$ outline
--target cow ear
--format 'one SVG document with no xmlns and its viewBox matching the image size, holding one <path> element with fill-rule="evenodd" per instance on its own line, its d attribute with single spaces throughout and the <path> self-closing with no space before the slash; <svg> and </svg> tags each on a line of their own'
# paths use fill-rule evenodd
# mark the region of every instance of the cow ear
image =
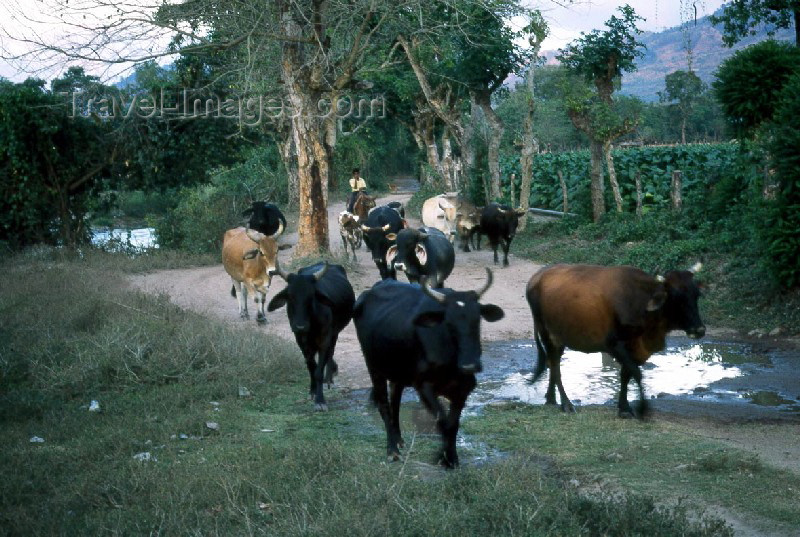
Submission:
<svg viewBox="0 0 800 537">
<path fill-rule="evenodd" d="M 267 311 L 271 312 L 281 308 L 286 305 L 288 298 L 286 288 L 273 297 L 268 306 Z"/>
<path fill-rule="evenodd" d="M 482 318 L 488 322 L 495 322 L 500 320 L 504 317 L 504 313 L 503 309 L 498 306 L 491 304 L 480 304 L 480 313 Z"/>
<path fill-rule="evenodd" d="M 409 227 L 408 223 L 406 219 L 402 219 L 402 228 L 404 229 L 408 229 Z"/>
<path fill-rule="evenodd" d="M 425 265 L 427 261 L 427 252 L 424 246 L 420 244 L 416 245 L 415 253 L 420 265 Z"/>
<path fill-rule="evenodd" d="M 397 246 L 393 244 L 387 251 L 385 258 L 386 264 L 389 266 L 391 266 L 397 254 Z"/>
<path fill-rule="evenodd" d="M 649 312 L 657 311 L 663 306 L 666 301 L 667 297 L 667 292 L 662 288 L 661 288 L 653 294 L 649 300 L 645 309 Z"/>
<path fill-rule="evenodd" d="M 289 244 L 282 244 L 278 246 L 278 250 L 280 251 L 289 249 L 293 247 L 293 245 Z"/>
<path fill-rule="evenodd" d="M 444 311 L 430 311 L 419 314 L 413 321 L 416 326 L 420 327 L 424 327 L 431 328 L 440 325 L 444 321 L 445 315 Z"/>
<path fill-rule="evenodd" d="M 253 259 L 259 255 L 261 250 L 257 249 L 252 249 L 245 252 L 242 257 L 243 260 L 249 260 Z"/>
</svg>

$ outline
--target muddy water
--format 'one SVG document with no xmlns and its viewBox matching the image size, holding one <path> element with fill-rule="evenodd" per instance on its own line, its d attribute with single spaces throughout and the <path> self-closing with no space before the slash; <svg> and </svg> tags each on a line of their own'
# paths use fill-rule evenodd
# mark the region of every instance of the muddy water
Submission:
<svg viewBox="0 0 800 537">
<path fill-rule="evenodd" d="M 755 349 L 751 344 L 708 340 L 695 341 L 676 337 L 668 339 L 667 350 L 653 356 L 642 368 L 645 390 L 648 397 L 656 399 L 667 410 L 669 401 L 688 400 L 718 405 L 737 405 L 746 414 L 748 405 L 754 405 L 780 413 L 800 413 L 800 357 L 796 351 Z M 536 355 L 532 342 L 528 340 L 485 343 L 483 358 L 484 371 L 480 376 L 480 382 L 470 401 L 470 411 L 474 412 L 487 403 L 499 401 L 516 401 L 542 405 L 547 387 L 547 373 L 535 384 L 530 383 Z M 563 384 L 568 395 L 575 405 L 615 404 L 619 386 L 619 368 L 612 358 L 599 354 L 585 354 L 568 350 L 562 359 L 561 367 Z M 630 399 L 636 398 L 636 392 L 631 385 Z"/>
</svg>

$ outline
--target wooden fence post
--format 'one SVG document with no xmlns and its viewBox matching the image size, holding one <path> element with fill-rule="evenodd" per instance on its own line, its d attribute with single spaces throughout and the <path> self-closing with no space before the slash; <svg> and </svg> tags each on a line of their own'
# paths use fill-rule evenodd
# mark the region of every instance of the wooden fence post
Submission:
<svg viewBox="0 0 800 537">
<path fill-rule="evenodd" d="M 682 205 L 682 172 L 679 170 L 674 170 L 672 174 L 671 189 L 671 194 L 673 210 L 677 211 L 681 211 Z"/>
<path fill-rule="evenodd" d="M 559 169 L 557 173 L 560 183 L 562 191 L 563 201 L 563 212 L 566 213 L 568 212 L 568 196 L 566 183 L 564 179 L 562 171 Z"/>
</svg>

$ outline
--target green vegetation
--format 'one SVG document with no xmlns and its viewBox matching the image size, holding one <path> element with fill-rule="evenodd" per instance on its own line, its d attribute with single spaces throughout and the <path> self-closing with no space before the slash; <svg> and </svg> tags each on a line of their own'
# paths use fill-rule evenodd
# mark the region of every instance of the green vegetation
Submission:
<svg viewBox="0 0 800 537">
<path fill-rule="evenodd" d="M 762 519 L 780 523 L 786 530 L 797 527 L 800 522 L 793 491 L 797 483 L 796 475 L 764 466 L 755 456 L 731 449 L 724 449 L 714 442 L 683 433 L 678 427 L 661 420 L 646 422 L 619 419 L 606 408 L 584 408 L 576 415 L 567 415 L 552 407 L 510 404 L 487 408 L 485 417 L 466 421 L 464 432 L 483 438 L 501 449 L 525 456 L 552 457 L 565 472 L 574 472 L 582 486 L 590 488 L 598 484 L 613 484 L 629 493 L 683 498 L 687 503 L 706 502 L 722 506 L 745 518 Z"/>
<path fill-rule="evenodd" d="M 108 532 L 131 534 L 261 533 L 281 535 L 377 535 L 394 534 L 465 535 L 495 533 L 537 535 L 731 535 L 719 520 L 700 517 L 683 502 L 675 505 L 667 498 L 685 495 L 664 476 L 669 495 L 651 485 L 646 494 L 613 486 L 581 491 L 568 483 L 577 470 L 579 479 L 596 467 L 574 468 L 594 445 L 586 439 L 602 435 L 603 447 L 632 455 L 631 438 L 652 438 L 655 426 L 614 420 L 590 413 L 552 418 L 541 409 L 490 411 L 487 416 L 467 419 L 467 433 L 510 453 L 502 459 L 449 472 L 430 466 L 438 439 L 434 435 L 416 434 L 406 407 L 403 413 L 410 457 L 400 464 L 382 464 L 385 435 L 375 411 L 363 409 L 366 397 L 335 391 L 330 394 L 332 412 L 314 413 L 306 397 L 307 376 L 297 347 L 261 331 L 229 327 L 180 310 L 165 299 L 125 291 L 113 257 L 39 259 L 31 256 L 4 260 L 0 277 L 0 418 L 4 430 L 0 468 L 0 524 L 11 534 L 95 534 Z M 693 440 L 670 431 L 670 442 L 651 442 L 654 452 L 669 455 L 661 467 L 676 459 L 692 462 L 669 446 L 695 450 L 698 467 L 687 474 L 700 483 L 710 482 L 706 475 L 721 476 L 714 488 L 721 502 L 729 477 L 744 470 L 775 485 L 762 501 L 775 497 L 785 479 L 754 463 L 739 468 L 736 455 L 718 469 L 702 462 L 715 446 L 690 447 Z M 782 511 L 785 500 L 776 499 L 765 513 L 776 520 L 794 520 Z M 559 443 L 546 443 L 539 434 L 559 435 Z M 98 400 L 101 412 L 88 411 L 90 400 Z M 252 396 L 239 397 L 239 387 L 246 387 Z M 633 466 L 627 479 L 637 483 Z M 34 435 L 45 442 L 29 442 Z M 467 461 L 471 450 L 462 447 Z"/>
</svg>

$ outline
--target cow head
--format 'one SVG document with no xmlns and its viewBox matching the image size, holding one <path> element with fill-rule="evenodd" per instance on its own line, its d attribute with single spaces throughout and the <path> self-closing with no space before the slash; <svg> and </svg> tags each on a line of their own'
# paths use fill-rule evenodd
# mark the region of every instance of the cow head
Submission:
<svg viewBox="0 0 800 537">
<path fill-rule="evenodd" d="M 391 226 L 389 223 L 379 227 L 372 227 L 362 224 L 361 229 L 364 234 L 364 239 L 373 256 L 373 261 L 377 263 L 384 263 L 380 246 L 385 241 L 393 241 L 396 237 L 394 233 L 390 233 Z"/>
<path fill-rule="evenodd" d="M 456 207 L 449 201 L 442 197 L 438 197 L 438 205 L 440 209 L 444 212 L 444 216 L 446 220 L 450 222 L 454 222 L 456 218 Z"/>
<path fill-rule="evenodd" d="M 430 288 L 427 278 L 421 287 L 424 293 L 435 300 L 441 307 L 420 313 L 413 321 L 416 326 L 425 327 L 445 326 L 456 348 L 458 370 L 466 373 L 478 373 L 483 369 L 480 359 L 482 351 L 480 340 L 480 319 L 482 318 L 488 322 L 496 322 L 504 317 L 503 309 L 493 304 L 480 304 L 479 300 L 492 284 L 493 278 L 491 270 L 486 268 L 487 280 L 484 286 L 476 291 L 457 291 L 441 292 Z"/>
<path fill-rule="evenodd" d="M 292 247 L 288 244 L 278 245 L 277 240 L 278 233 L 271 235 L 266 235 L 252 229 L 246 228 L 246 236 L 256 243 L 256 247 L 244 252 L 242 258 L 244 261 L 259 258 L 263 259 L 269 283 L 277 265 L 277 254 L 279 250 L 284 250 Z"/>
<path fill-rule="evenodd" d="M 250 208 L 246 209 L 242 214 L 243 217 L 250 217 L 247 227 L 263 233 L 268 233 L 277 237 L 282 234 L 285 228 L 286 224 L 285 218 L 276 205 L 261 201 L 255 201 Z"/>
<path fill-rule="evenodd" d="M 663 284 L 663 288 L 659 289 L 650 300 L 647 307 L 648 311 L 662 311 L 670 329 L 683 329 L 690 338 L 699 338 L 703 336 L 706 330 L 699 313 L 698 300 L 701 295 L 702 284 L 694 279 L 694 275 L 702 268 L 702 264 L 698 263 L 689 270 L 667 272 L 664 276 L 658 276 L 657 280 Z"/>
<path fill-rule="evenodd" d="M 409 277 L 418 277 L 420 272 L 419 268 L 426 264 L 428 255 L 427 250 L 423 242 L 429 236 L 426 232 L 413 229 L 403 229 L 395 236 L 396 244 L 389 247 L 386 254 L 385 258 L 387 266 L 406 272 Z"/>
<path fill-rule="evenodd" d="M 522 209 L 507 209 L 502 207 L 498 207 L 499 219 L 503 224 L 507 232 L 507 234 L 510 239 L 514 239 L 517 230 L 519 217 L 526 212 Z"/>
<path fill-rule="evenodd" d="M 276 262 L 276 273 L 287 282 L 287 287 L 273 297 L 268 306 L 268 311 L 272 312 L 286 305 L 290 327 L 295 334 L 308 334 L 311 328 L 311 322 L 319 303 L 333 307 L 328 298 L 317 291 L 317 283 L 327 272 L 329 266 L 326 261 L 322 268 L 311 274 L 287 273 Z"/>
</svg>

